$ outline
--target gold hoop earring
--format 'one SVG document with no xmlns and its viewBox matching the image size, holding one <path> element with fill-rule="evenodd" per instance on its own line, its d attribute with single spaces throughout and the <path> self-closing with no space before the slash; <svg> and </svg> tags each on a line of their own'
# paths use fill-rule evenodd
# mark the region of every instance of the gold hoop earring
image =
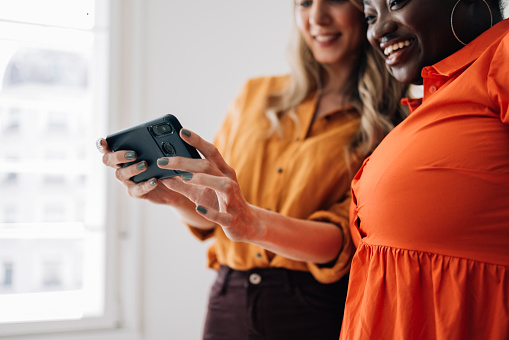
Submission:
<svg viewBox="0 0 509 340">
<path fill-rule="evenodd" d="M 455 31 L 454 28 L 453 22 L 454 12 L 457 6 L 461 0 L 458 0 L 455 4 L 452 10 L 450 20 L 451 29 L 454 36 L 461 44 L 465 46 L 467 44 L 460 40 Z M 491 9 L 489 5 L 486 0 L 481 0 L 484 2 L 488 9 L 490 14 L 490 29 L 493 25 L 493 17 Z"/>
</svg>

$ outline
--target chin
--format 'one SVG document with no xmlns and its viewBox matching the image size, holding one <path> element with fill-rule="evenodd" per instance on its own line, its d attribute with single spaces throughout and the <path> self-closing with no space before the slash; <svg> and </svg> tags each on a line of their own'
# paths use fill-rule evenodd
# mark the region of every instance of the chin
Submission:
<svg viewBox="0 0 509 340">
<path fill-rule="evenodd" d="M 389 68 L 389 72 L 393 75 L 394 78 L 400 82 L 405 84 L 422 85 L 422 79 L 420 69 L 419 72 L 412 71 L 405 68 Z"/>
<path fill-rule="evenodd" d="M 331 65 L 337 63 L 337 58 L 332 58 L 323 57 L 319 58 L 315 58 L 317 62 L 323 65 Z"/>
</svg>

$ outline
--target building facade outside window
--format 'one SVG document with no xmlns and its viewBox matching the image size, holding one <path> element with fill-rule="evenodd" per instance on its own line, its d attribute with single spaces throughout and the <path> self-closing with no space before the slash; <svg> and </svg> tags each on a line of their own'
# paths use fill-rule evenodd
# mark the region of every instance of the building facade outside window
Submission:
<svg viewBox="0 0 509 340">
<path fill-rule="evenodd" d="M 110 0 L 0 0 L 0 336 L 42 333 L 46 330 L 59 331 L 109 326 L 117 323 L 111 296 L 113 290 L 107 274 L 115 250 L 111 248 L 106 220 L 106 175 L 94 146 L 95 140 L 105 132 L 108 112 Z"/>
</svg>

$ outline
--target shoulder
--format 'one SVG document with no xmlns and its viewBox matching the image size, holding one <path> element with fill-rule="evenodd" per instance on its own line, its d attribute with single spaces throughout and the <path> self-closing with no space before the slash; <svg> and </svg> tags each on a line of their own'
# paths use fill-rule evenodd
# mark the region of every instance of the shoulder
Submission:
<svg viewBox="0 0 509 340">
<path fill-rule="evenodd" d="M 488 77 L 493 77 L 500 78 L 500 72 L 503 72 L 503 78 L 506 78 L 506 75 L 509 70 L 509 18 L 489 29 L 494 31 L 493 34 L 494 38 L 490 45 L 486 48 L 478 59 L 480 64 L 485 66 L 484 70 L 488 71 Z"/>
<path fill-rule="evenodd" d="M 278 76 L 263 76 L 251 78 L 245 82 L 235 100 L 230 110 L 233 113 L 245 115 L 246 111 L 252 114 L 254 112 L 264 112 L 268 98 L 272 95 L 282 91 L 287 85 L 289 79 L 289 75 L 282 75 Z"/>
<path fill-rule="evenodd" d="M 509 44 L 509 19 L 505 19 L 491 28 L 484 34 L 481 37 L 481 42 L 485 42 L 486 46 L 484 50 L 484 53 L 489 55 L 498 52 L 503 51 L 506 55 L 508 50 Z"/>
<path fill-rule="evenodd" d="M 244 85 L 245 90 L 257 91 L 272 92 L 277 92 L 281 91 L 286 87 L 287 87 L 290 80 L 290 75 L 275 75 L 273 76 L 262 76 L 249 79 Z"/>
</svg>

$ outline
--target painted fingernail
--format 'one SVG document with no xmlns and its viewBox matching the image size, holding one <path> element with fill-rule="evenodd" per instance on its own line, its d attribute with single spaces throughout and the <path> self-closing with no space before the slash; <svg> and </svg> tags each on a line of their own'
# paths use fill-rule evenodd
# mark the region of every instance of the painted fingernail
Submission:
<svg viewBox="0 0 509 340">
<path fill-rule="evenodd" d="M 187 173 L 182 175 L 182 179 L 185 181 L 191 180 L 193 176 L 193 174 L 191 173 Z"/>
<path fill-rule="evenodd" d="M 202 207 L 204 206 L 198 205 L 196 208 L 197 211 L 203 214 L 206 214 L 207 212 L 206 208 Z"/>
<path fill-rule="evenodd" d="M 153 179 L 148 183 L 152 186 L 155 186 L 156 185 L 156 181 Z"/>
<path fill-rule="evenodd" d="M 142 162 L 137 164 L 137 169 L 141 170 L 146 168 L 146 162 Z"/>
<path fill-rule="evenodd" d="M 101 138 L 97 140 L 96 143 L 97 148 L 102 150 L 104 148 L 102 144 L 102 140 Z"/>
<path fill-rule="evenodd" d="M 191 135 L 191 132 L 190 131 L 186 129 L 182 129 L 182 134 L 188 137 L 192 136 Z"/>
<path fill-rule="evenodd" d="M 131 151 L 132 152 L 128 152 L 125 154 L 125 158 L 129 160 L 135 159 L 136 157 L 136 156 L 135 152 Z"/>
<path fill-rule="evenodd" d="M 163 166 L 168 164 L 169 162 L 170 161 L 166 158 L 160 158 L 158 159 L 157 160 L 157 165 L 163 165 Z"/>
</svg>

